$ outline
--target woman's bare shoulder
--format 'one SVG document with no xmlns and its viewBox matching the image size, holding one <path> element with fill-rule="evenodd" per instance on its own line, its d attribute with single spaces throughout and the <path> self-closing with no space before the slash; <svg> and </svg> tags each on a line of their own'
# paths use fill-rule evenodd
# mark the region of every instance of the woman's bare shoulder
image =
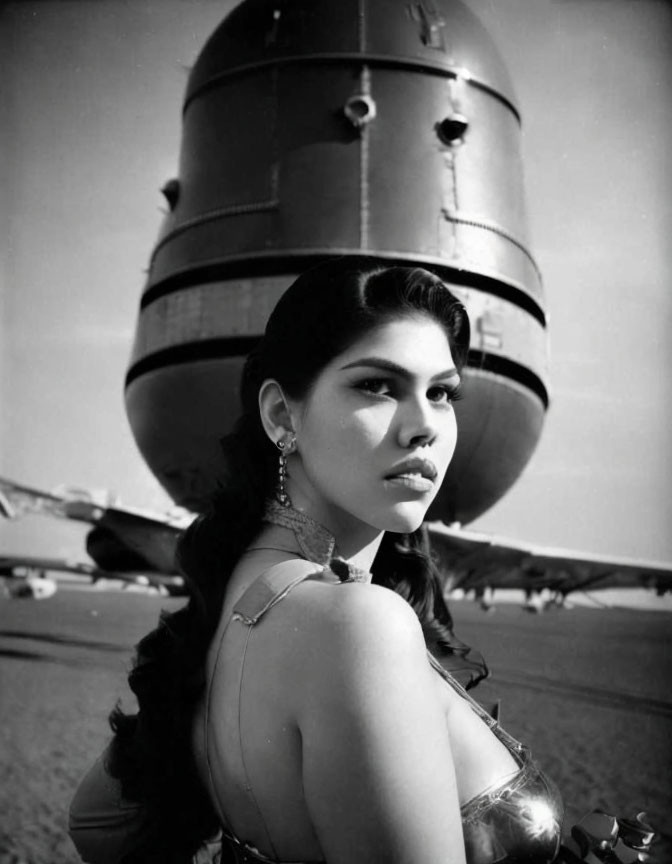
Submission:
<svg viewBox="0 0 672 864">
<path fill-rule="evenodd" d="M 311 612 L 318 617 L 320 626 L 334 628 L 337 633 L 346 630 L 350 636 L 360 631 L 367 633 L 393 630 L 400 626 L 419 631 L 420 627 L 416 614 L 407 601 L 393 590 L 376 584 L 359 582 L 336 584 L 317 579 L 307 581 L 302 596 L 303 601 L 311 608 Z"/>
<path fill-rule="evenodd" d="M 310 601 L 313 605 L 310 650 L 305 650 L 305 673 L 297 677 L 296 720 L 301 736 L 303 781 L 307 804 L 326 859 L 337 861 L 422 861 L 445 859 L 446 838 L 460 838 L 459 810 L 453 763 L 445 720 L 419 622 L 412 607 L 399 595 L 381 586 L 354 583 L 334 587 L 329 607 L 326 586 L 315 586 Z M 458 850 L 454 861 L 464 861 Z"/>
<path fill-rule="evenodd" d="M 300 602 L 307 626 L 303 628 L 304 637 L 310 650 L 307 654 L 310 665 L 318 676 L 335 666 L 340 677 L 365 676 L 372 667 L 380 671 L 380 666 L 396 666 L 401 659 L 406 663 L 426 665 L 426 647 L 420 623 L 413 609 L 402 597 L 390 589 L 373 584 L 357 583 L 338 585 L 307 583 L 300 594 Z"/>
</svg>

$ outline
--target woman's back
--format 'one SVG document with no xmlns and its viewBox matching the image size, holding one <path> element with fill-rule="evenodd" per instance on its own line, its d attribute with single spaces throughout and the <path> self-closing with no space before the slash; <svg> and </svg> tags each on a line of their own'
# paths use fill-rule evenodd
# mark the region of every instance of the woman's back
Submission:
<svg viewBox="0 0 672 864">
<path fill-rule="evenodd" d="M 224 602 L 222 619 L 208 656 L 206 674 L 209 683 L 205 699 L 197 711 L 194 730 L 197 765 L 224 827 L 228 827 L 235 836 L 257 840 L 259 847 L 274 855 L 281 851 L 283 860 L 322 858 L 322 854 L 308 814 L 302 790 L 301 767 L 301 742 L 296 713 L 298 693 L 289 685 L 288 670 L 301 663 L 301 657 L 292 655 L 305 639 L 305 624 L 300 621 L 301 604 L 286 604 L 265 618 L 263 628 L 247 623 L 237 611 L 239 607 L 253 614 L 261 613 L 266 603 L 260 592 L 255 595 L 246 589 L 236 595 L 237 580 L 233 579 Z M 322 568 L 309 562 L 294 561 L 277 565 L 267 572 L 273 586 L 322 572 Z M 257 593 L 263 576 L 252 582 Z M 301 685 L 298 672 L 293 683 Z"/>
<path fill-rule="evenodd" d="M 273 567 L 264 578 L 270 585 L 268 596 L 284 594 L 295 579 L 301 580 L 282 601 L 266 610 L 259 579 L 240 599 L 227 594 L 220 626 L 208 658 L 209 694 L 198 713 L 195 725 L 197 763 L 226 828 L 278 860 L 394 860 L 407 842 L 402 835 L 419 833 L 431 810 L 448 831 L 450 822 L 459 833 L 459 810 L 446 727 L 417 619 L 406 602 L 389 590 L 371 585 L 340 584 L 335 575 L 313 564 L 296 560 Z M 350 836 L 369 851 L 350 848 L 341 826 L 348 824 Z M 390 806 L 398 808 L 399 826 L 380 825 L 388 819 Z M 253 606 L 263 614 L 253 623 L 245 619 Z M 386 788 L 395 789 L 390 801 L 381 801 Z"/>
<path fill-rule="evenodd" d="M 274 566 L 256 580 L 248 561 L 234 577 L 208 659 L 208 695 L 197 715 L 195 737 L 198 766 L 226 830 L 276 860 L 403 860 L 403 847 L 439 843 L 445 860 L 446 838 L 461 834 L 459 804 L 517 772 L 520 765 L 462 698 L 431 669 L 415 614 L 399 596 L 379 586 L 343 584 L 328 569 L 297 559 Z M 329 854 L 323 841 L 347 824 L 361 848 L 350 848 L 344 837 Z M 388 823 L 389 807 L 397 808 L 398 825 L 391 831 Z M 383 803 L 384 791 L 404 786 Z M 458 844 L 452 860 L 463 861 Z M 456 759 L 451 751 L 451 742 L 461 749 Z M 380 801 L 380 813 L 370 802 Z"/>
</svg>

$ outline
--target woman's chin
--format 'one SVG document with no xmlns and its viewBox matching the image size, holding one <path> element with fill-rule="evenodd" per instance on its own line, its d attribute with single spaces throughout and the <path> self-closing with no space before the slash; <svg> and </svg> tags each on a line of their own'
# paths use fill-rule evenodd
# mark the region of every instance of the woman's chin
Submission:
<svg viewBox="0 0 672 864">
<path fill-rule="evenodd" d="M 384 530 L 394 533 L 411 533 L 420 528 L 424 520 L 428 507 L 425 503 L 417 502 L 404 502 L 397 505 L 385 521 Z"/>
</svg>

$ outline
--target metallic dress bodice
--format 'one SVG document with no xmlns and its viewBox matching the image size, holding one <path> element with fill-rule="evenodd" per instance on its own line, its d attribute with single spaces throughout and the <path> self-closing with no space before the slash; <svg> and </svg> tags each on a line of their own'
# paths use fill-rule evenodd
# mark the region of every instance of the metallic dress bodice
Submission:
<svg viewBox="0 0 672 864">
<path fill-rule="evenodd" d="M 513 864 L 519 862 L 542 864 L 553 861 L 559 850 L 563 817 L 563 804 L 559 791 L 553 782 L 543 774 L 531 756 L 529 749 L 510 736 L 461 686 L 430 654 L 431 664 L 448 684 L 464 698 L 518 762 L 520 768 L 512 777 L 481 792 L 461 807 L 461 814 L 467 860 L 468 864 Z"/>
<path fill-rule="evenodd" d="M 524 861 L 545 864 L 554 860 L 558 852 L 561 836 L 563 805 L 557 788 L 539 769 L 526 748 L 519 744 L 518 753 L 523 761 L 519 772 L 510 780 L 478 795 L 461 810 L 467 864 L 511 864 Z"/>
</svg>

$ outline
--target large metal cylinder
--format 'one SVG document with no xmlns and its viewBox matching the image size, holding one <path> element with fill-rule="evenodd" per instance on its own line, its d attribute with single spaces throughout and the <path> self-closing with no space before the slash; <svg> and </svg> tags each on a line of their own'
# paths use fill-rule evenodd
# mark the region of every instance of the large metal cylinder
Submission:
<svg viewBox="0 0 672 864">
<path fill-rule="evenodd" d="M 244 0 L 210 37 L 191 72 L 185 102 L 179 176 L 163 187 L 169 206 L 150 264 L 126 386 L 127 412 L 138 446 L 151 469 L 178 504 L 200 509 L 219 474 L 219 438 L 229 430 L 238 413 L 237 386 L 242 359 L 263 331 L 268 314 L 285 287 L 306 267 L 331 255 L 370 254 L 384 260 L 425 266 L 441 275 L 468 306 L 473 332 L 466 381 L 468 398 L 458 404 L 459 443 L 454 461 L 430 515 L 464 523 L 483 513 L 511 487 L 529 459 L 539 437 L 547 404 L 547 343 L 541 279 L 527 243 L 520 149 L 520 119 L 506 69 L 484 27 L 458 0 L 319 0 Z"/>
</svg>

